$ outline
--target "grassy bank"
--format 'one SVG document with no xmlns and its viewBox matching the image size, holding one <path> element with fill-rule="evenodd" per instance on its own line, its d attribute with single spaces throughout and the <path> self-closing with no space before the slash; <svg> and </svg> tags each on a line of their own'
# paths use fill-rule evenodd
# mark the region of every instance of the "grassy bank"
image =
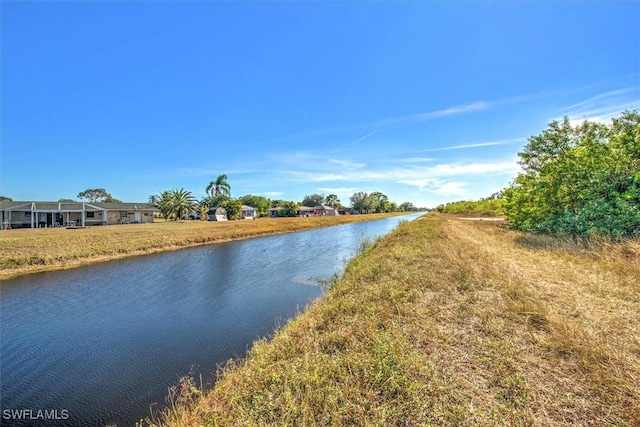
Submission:
<svg viewBox="0 0 640 427">
<path fill-rule="evenodd" d="M 537 425 L 640 425 L 640 245 L 637 241 L 615 246 L 604 242 L 574 242 L 512 232 L 495 223 L 463 220 L 431 214 L 401 227 L 351 262 L 341 280 L 321 299 L 280 330 L 270 341 L 257 342 L 246 359 L 226 365 L 215 388 L 204 395 L 185 380 L 162 424 L 175 426 L 194 425 L 318 425 Z"/>
<path fill-rule="evenodd" d="M 0 231 L 0 280 L 28 273 L 75 267 L 84 264 L 199 245 L 302 230 L 354 222 L 372 220 L 387 217 L 394 214 L 372 214 L 368 215 L 348 215 L 331 217 L 287 218 L 215 222 L 190 221 L 104 226 L 79 229 L 54 228 L 42 229 L 21 229 Z"/>
</svg>

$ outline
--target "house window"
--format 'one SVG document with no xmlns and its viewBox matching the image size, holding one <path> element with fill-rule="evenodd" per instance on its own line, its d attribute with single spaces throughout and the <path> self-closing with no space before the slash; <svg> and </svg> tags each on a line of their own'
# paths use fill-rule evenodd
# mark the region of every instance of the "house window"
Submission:
<svg viewBox="0 0 640 427">
<path fill-rule="evenodd" d="M 24 212 L 25 216 L 24 214 L 25 218 L 31 218 L 31 212 Z"/>
<path fill-rule="evenodd" d="M 121 211 L 119 212 L 120 214 L 120 218 L 127 218 L 128 216 L 128 215 L 127 211 Z"/>
<path fill-rule="evenodd" d="M 94 217 L 95 212 L 86 212 L 86 218 L 94 218 L 95 216 Z"/>
</svg>

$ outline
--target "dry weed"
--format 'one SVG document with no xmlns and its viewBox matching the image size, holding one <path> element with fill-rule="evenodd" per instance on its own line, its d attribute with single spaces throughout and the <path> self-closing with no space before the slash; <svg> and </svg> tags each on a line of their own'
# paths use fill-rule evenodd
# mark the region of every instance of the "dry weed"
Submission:
<svg viewBox="0 0 640 427">
<path fill-rule="evenodd" d="M 627 426 L 640 425 L 640 364 L 638 279 L 638 242 L 574 242 L 515 233 L 495 224 L 463 221 L 440 215 L 432 215 L 403 226 L 349 264 L 343 279 L 332 286 L 325 297 L 279 331 L 272 340 L 257 343 L 246 360 L 235 362 L 221 371 L 219 383 L 197 403 L 181 409 L 192 418 L 175 415 L 167 425 L 444 425 L 587 426 L 612 425 Z"/>
</svg>

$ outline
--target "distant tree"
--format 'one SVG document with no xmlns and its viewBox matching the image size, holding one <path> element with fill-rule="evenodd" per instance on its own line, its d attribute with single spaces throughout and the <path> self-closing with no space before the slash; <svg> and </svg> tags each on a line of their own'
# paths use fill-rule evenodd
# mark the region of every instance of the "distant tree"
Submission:
<svg viewBox="0 0 640 427">
<path fill-rule="evenodd" d="M 329 194 L 325 199 L 324 204 L 333 208 L 337 208 L 341 206 L 341 203 L 336 194 Z"/>
<path fill-rule="evenodd" d="M 11 197 L 1 196 L 0 197 L 0 201 L 13 201 L 13 199 Z"/>
<path fill-rule="evenodd" d="M 221 207 L 231 199 L 228 195 L 221 194 L 217 196 L 208 196 L 202 199 L 200 203 L 206 205 L 210 208 L 219 207 Z"/>
<path fill-rule="evenodd" d="M 153 195 L 149 196 L 149 203 L 153 204 L 160 212 L 165 219 L 166 220 L 173 219 L 172 217 L 173 213 L 171 207 L 171 199 L 169 191 L 163 191 L 157 195 Z"/>
<path fill-rule="evenodd" d="M 310 195 L 306 195 L 303 200 L 302 203 L 303 206 L 312 207 L 319 206 L 317 205 L 322 205 L 325 203 L 325 199 L 324 195 L 318 194 L 312 194 Z"/>
<path fill-rule="evenodd" d="M 373 192 L 369 195 L 371 208 L 377 213 L 385 212 L 389 212 L 391 207 L 391 203 L 386 195 L 380 192 Z"/>
<path fill-rule="evenodd" d="M 59 202 L 74 202 L 74 200 L 65 198 L 62 198 L 57 201 Z"/>
<path fill-rule="evenodd" d="M 87 199 L 90 203 L 94 202 L 98 202 L 119 203 L 120 200 L 113 198 L 111 194 L 107 192 L 104 188 L 98 188 L 96 189 L 88 189 L 79 193 L 77 197 L 81 199 Z"/>
<path fill-rule="evenodd" d="M 149 197 L 149 201 L 155 205 L 160 211 L 164 218 L 168 220 L 170 219 L 174 220 L 183 219 L 187 217 L 189 213 L 199 211 L 199 207 L 194 196 L 190 192 L 183 189 L 175 189 L 173 190 L 163 191 L 158 195 Z"/>
<path fill-rule="evenodd" d="M 403 202 L 403 203 L 399 205 L 399 211 L 404 212 L 408 212 L 417 211 L 418 209 L 414 206 L 412 202 Z"/>
<path fill-rule="evenodd" d="M 290 201 L 285 201 L 279 206 L 283 209 L 279 211 L 279 215 L 288 217 L 292 217 L 296 216 L 297 212 L 298 212 L 299 206 L 296 202 Z"/>
<path fill-rule="evenodd" d="M 226 174 L 221 174 L 215 180 L 210 182 L 206 189 L 206 193 L 211 197 L 223 195 L 230 197 L 231 195 L 231 188 L 227 180 L 228 178 Z"/>
<path fill-rule="evenodd" d="M 101 202 L 108 203 L 122 203 L 122 201 L 111 196 L 111 194 L 106 195 L 108 196 Z"/>
<path fill-rule="evenodd" d="M 351 205 L 352 209 L 360 213 L 365 213 L 367 212 L 370 201 L 368 193 L 364 192 L 355 192 L 350 198 Z"/>
<path fill-rule="evenodd" d="M 238 199 L 228 199 L 219 205 L 226 209 L 228 219 L 240 219 L 241 217 L 242 202 Z"/>
<path fill-rule="evenodd" d="M 241 196 L 239 200 L 243 203 L 242 204 L 256 208 L 258 216 L 264 216 L 267 212 L 271 205 L 271 201 L 265 197 L 248 194 L 250 195 Z"/>
<path fill-rule="evenodd" d="M 96 189 L 88 189 L 81 192 L 77 195 L 78 198 L 83 199 L 88 199 L 89 202 L 96 202 L 101 201 L 108 196 L 107 191 L 103 188 L 98 188 Z"/>
</svg>

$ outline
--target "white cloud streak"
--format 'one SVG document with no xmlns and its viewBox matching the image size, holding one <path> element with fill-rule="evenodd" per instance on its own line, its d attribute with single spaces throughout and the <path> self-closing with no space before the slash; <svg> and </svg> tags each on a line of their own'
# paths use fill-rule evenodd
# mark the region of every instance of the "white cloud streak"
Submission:
<svg viewBox="0 0 640 427">
<path fill-rule="evenodd" d="M 348 144 L 347 147 L 350 147 L 355 145 L 363 141 L 373 135 L 378 133 L 379 131 L 379 129 L 368 133 L 365 135 Z"/>
<path fill-rule="evenodd" d="M 270 191 L 266 192 L 262 192 L 261 194 L 265 196 L 270 198 L 274 198 L 279 197 L 285 194 L 284 192 L 276 191 Z"/>
<path fill-rule="evenodd" d="M 523 137 L 515 138 L 497 141 L 463 144 L 451 146 L 433 148 L 429 149 L 420 150 L 419 152 L 431 152 L 440 151 L 455 150 L 481 147 L 501 145 L 509 144 L 515 142 L 521 142 L 527 139 Z"/>
<path fill-rule="evenodd" d="M 369 124 L 368 126 L 374 126 L 378 127 L 383 126 L 388 126 L 406 123 L 418 122 L 437 119 L 462 114 L 481 111 L 487 109 L 490 105 L 490 103 L 484 102 L 476 102 L 464 105 L 449 107 L 444 109 L 410 115 L 406 116 L 385 118 Z"/>
<path fill-rule="evenodd" d="M 354 162 L 350 160 L 334 159 L 329 159 L 328 162 L 339 165 L 339 166 L 347 168 L 355 168 L 359 169 L 364 167 L 367 165 L 364 163 L 358 162 Z"/>
<path fill-rule="evenodd" d="M 401 162 L 408 163 L 416 163 L 431 162 L 437 159 L 433 158 L 425 157 L 412 157 L 410 158 L 402 159 Z"/>
<path fill-rule="evenodd" d="M 591 97 L 583 101 L 578 102 L 568 106 L 563 109 L 565 115 L 568 116 L 572 125 L 576 125 L 586 120 L 603 123 L 609 123 L 613 117 L 619 116 L 622 111 L 627 110 L 635 110 L 640 109 L 640 88 L 636 87 L 629 87 L 605 92 Z"/>
<path fill-rule="evenodd" d="M 516 174 L 519 169 L 517 162 L 513 161 L 458 163 L 447 163 L 426 167 L 415 166 L 411 167 L 381 167 L 362 170 L 345 169 L 338 173 L 332 173 L 324 171 L 283 171 L 292 181 L 301 182 L 344 182 L 363 183 L 378 182 L 382 183 L 392 182 L 415 186 L 421 189 L 428 183 L 447 178 L 478 175 L 484 176 L 489 174 L 511 176 Z"/>
</svg>

